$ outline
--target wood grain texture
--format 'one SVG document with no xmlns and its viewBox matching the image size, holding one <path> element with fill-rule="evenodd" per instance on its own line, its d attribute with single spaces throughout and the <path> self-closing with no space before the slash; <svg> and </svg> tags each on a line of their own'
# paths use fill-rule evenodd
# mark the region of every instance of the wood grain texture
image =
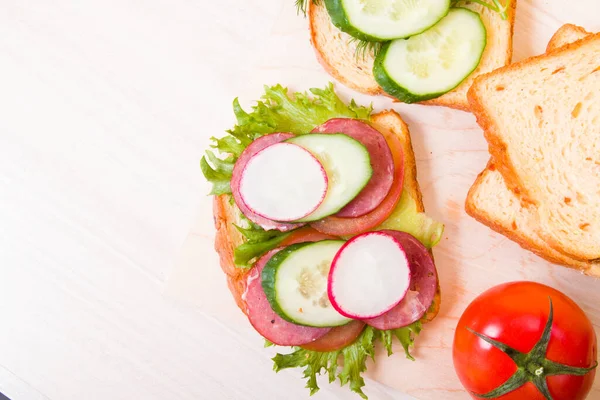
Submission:
<svg viewBox="0 0 600 400">
<path fill-rule="evenodd" d="M 0 272 L 0 391 L 15 399 L 245 399 L 308 398 L 298 372 L 271 373 L 270 352 L 236 309 L 217 266 L 208 193 L 197 163 L 211 136 L 220 134 L 232 124 L 231 101 L 237 95 L 246 106 L 261 93 L 263 83 L 282 83 L 294 89 L 322 86 L 329 80 L 316 61 L 310 45 L 305 21 L 295 16 L 292 0 L 205 1 L 173 0 L 0 1 Z M 598 282 L 544 262 L 466 216 L 461 208 L 468 189 L 488 159 L 485 140 L 471 115 L 442 108 L 394 105 L 410 125 L 427 211 L 448 224 L 445 237 L 436 253 L 444 296 L 440 317 L 425 330 L 415 354 L 419 360 L 415 364 L 394 357 L 377 365 L 380 379 L 419 399 L 467 399 L 454 375 L 449 352 L 455 321 L 471 299 L 491 285 L 515 279 L 529 279 L 547 283 L 571 295 L 593 319 L 596 328 L 600 322 Z M 579 24 L 591 31 L 600 31 L 596 1 L 580 0 L 567 6 L 560 0 L 521 0 L 517 11 L 515 59 L 541 53 L 553 32 L 566 21 Z M 214 282 L 221 285 L 223 295 L 210 298 L 200 307 L 189 307 L 165 298 L 162 294 L 167 277 L 195 218 L 204 229 L 193 233 L 187 249 L 198 256 L 197 281 L 191 280 L 186 290 L 190 297 Z M 404 399 L 403 394 L 370 381 L 367 390 L 372 399 Z M 354 399 L 345 389 L 326 385 L 316 399 Z M 389 100 L 356 96 L 340 86 L 343 97 L 374 102 L 378 109 L 393 107 Z M 402 362 L 409 373 L 386 377 L 386 362 Z M 590 398 L 600 399 L 598 384 Z"/>
</svg>

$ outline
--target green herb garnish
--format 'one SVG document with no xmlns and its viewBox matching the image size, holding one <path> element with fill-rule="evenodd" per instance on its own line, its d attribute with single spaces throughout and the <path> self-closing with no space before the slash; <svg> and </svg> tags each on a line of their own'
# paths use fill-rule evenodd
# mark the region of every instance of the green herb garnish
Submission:
<svg viewBox="0 0 600 400">
<path fill-rule="evenodd" d="M 309 1 L 313 1 L 313 4 L 317 5 L 321 3 L 321 0 L 295 0 L 295 4 L 297 9 L 298 14 L 302 13 L 305 17 L 306 15 Z"/>
<path fill-rule="evenodd" d="M 370 42 L 352 37 L 349 39 L 351 43 L 356 43 L 355 56 L 356 58 L 360 58 L 364 59 L 368 57 L 368 56 L 377 57 L 383 46 L 385 42 Z"/>
</svg>

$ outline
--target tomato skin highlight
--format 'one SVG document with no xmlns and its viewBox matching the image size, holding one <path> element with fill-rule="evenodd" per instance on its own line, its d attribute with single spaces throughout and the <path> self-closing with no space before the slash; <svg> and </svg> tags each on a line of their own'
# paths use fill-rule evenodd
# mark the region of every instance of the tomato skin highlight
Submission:
<svg viewBox="0 0 600 400">
<path fill-rule="evenodd" d="M 453 359 L 457 375 L 466 389 L 473 393 L 484 394 L 500 386 L 516 372 L 517 366 L 511 358 L 500 350 L 480 339 L 471 332 L 467 328 L 501 342 L 523 353 L 528 353 L 540 339 L 549 315 L 549 297 L 554 305 L 554 318 L 546 358 L 552 361 L 570 366 L 586 368 L 593 366 L 597 358 L 597 345 L 595 332 L 591 323 L 579 306 L 564 294 L 550 287 L 532 282 L 514 282 L 497 286 L 483 293 L 471 303 L 460 318 L 455 334 L 453 349 Z M 548 388 L 554 400 L 584 400 L 590 390 L 595 376 L 595 369 L 583 376 L 561 375 L 547 377 Z M 503 400 L 544 400 L 544 397 L 532 383 L 528 383 L 523 386 L 497 399 Z M 473 399 L 481 399 L 473 395 Z"/>
</svg>

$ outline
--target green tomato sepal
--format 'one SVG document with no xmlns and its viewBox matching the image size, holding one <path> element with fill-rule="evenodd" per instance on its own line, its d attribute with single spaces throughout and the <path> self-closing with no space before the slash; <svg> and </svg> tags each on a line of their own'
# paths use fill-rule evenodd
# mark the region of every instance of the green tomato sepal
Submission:
<svg viewBox="0 0 600 400">
<path fill-rule="evenodd" d="M 509 393 L 521 387 L 530 381 L 547 400 L 553 400 L 549 390 L 546 378 L 550 376 L 559 375 L 566 375 L 583 376 L 595 369 L 598 365 L 597 361 L 592 367 L 586 368 L 574 367 L 554 362 L 546 358 L 546 354 L 551 336 L 553 317 L 553 308 L 552 299 L 549 297 L 550 305 L 550 309 L 548 319 L 541 337 L 531 351 L 527 353 L 523 353 L 503 343 L 490 338 L 469 328 L 465 328 L 481 339 L 500 350 L 511 358 L 517 366 L 517 371 L 504 383 L 497 388 L 485 394 L 479 394 L 471 392 L 472 395 L 483 399 L 494 399 Z"/>
</svg>

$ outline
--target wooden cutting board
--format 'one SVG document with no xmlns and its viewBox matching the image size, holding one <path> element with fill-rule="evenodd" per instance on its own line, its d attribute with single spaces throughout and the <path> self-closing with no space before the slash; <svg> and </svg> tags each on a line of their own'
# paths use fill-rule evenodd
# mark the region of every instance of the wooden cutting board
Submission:
<svg viewBox="0 0 600 400">
<path fill-rule="evenodd" d="M 337 85 L 339 91 L 345 99 L 355 98 L 361 104 L 374 103 L 376 109 L 395 108 L 410 126 L 418 167 L 418 173 L 427 212 L 447 225 L 442 242 L 434 250 L 440 276 L 443 300 L 439 316 L 425 328 L 418 338 L 413 353 L 417 362 L 406 361 L 401 351 L 389 358 L 379 356 L 377 364 L 369 367 L 368 376 L 418 399 L 431 400 L 462 400 L 470 398 L 462 388 L 454 372 L 451 356 L 452 339 L 458 318 L 472 299 L 485 290 L 500 283 L 518 280 L 532 280 L 555 287 L 573 298 L 589 314 L 598 334 L 600 323 L 600 282 L 574 271 L 548 263 L 472 219 L 464 211 L 465 196 L 476 176 L 485 166 L 488 160 L 487 144 L 472 115 L 444 108 L 392 104 L 389 100 L 363 96 Z M 331 79 L 320 69 L 309 44 L 306 21 L 296 15 L 291 0 L 282 1 L 247 0 L 246 5 L 280 9 L 275 20 L 240 19 L 237 24 L 215 25 L 215 37 L 224 47 L 233 46 L 232 40 L 243 40 L 245 30 L 258 26 L 272 26 L 269 34 L 264 36 L 254 62 L 245 63 L 239 73 L 232 65 L 231 72 L 238 86 L 235 90 L 244 105 L 261 96 L 263 84 L 280 83 L 296 91 L 323 86 Z M 199 216 L 192 229 L 167 288 L 168 294 L 196 304 L 222 321 L 232 321 L 231 316 L 240 314 L 230 297 L 212 250 L 214 234 L 210 209 L 211 199 L 203 196 L 200 200 Z M 594 0 L 580 0 L 566 4 L 563 0 L 521 0 L 518 5 L 516 22 L 514 59 L 518 60 L 543 52 L 550 37 L 563 24 L 568 22 L 581 25 L 590 31 L 600 31 L 600 3 Z M 217 103 L 212 112 L 233 118 L 229 103 Z M 600 384 L 596 382 L 589 399 L 600 399 Z M 258 335 L 251 334 L 258 349 L 263 345 Z M 220 132 L 207 131 L 200 133 L 206 136 L 219 136 Z M 219 82 L 225 87 L 231 82 Z"/>
</svg>

